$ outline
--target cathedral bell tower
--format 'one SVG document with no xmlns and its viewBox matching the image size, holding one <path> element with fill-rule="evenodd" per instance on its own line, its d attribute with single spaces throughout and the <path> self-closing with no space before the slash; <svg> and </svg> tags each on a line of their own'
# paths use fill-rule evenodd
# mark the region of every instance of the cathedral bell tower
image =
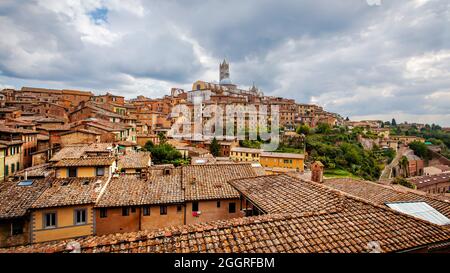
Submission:
<svg viewBox="0 0 450 273">
<path fill-rule="evenodd" d="M 228 64 L 224 58 L 223 62 L 222 62 L 219 67 L 220 73 L 220 79 L 219 84 L 222 85 L 231 86 L 233 85 L 230 78 L 229 66 L 229 62 Z"/>
</svg>

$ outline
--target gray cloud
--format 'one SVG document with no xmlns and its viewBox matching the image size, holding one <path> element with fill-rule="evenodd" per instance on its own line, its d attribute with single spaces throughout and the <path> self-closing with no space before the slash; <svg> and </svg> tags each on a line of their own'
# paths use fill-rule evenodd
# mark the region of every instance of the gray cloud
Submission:
<svg viewBox="0 0 450 273">
<path fill-rule="evenodd" d="M 370 118 L 383 117 L 413 118 L 425 122 L 433 121 L 450 126 L 450 29 L 450 4 L 444 0 L 422 0 L 383 1 L 381 6 L 369 6 L 365 0 L 313 1 L 270 1 L 266 0 L 242 1 L 139 1 L 95 0 L 67 3 L 52 0 L 18 1 L 5 0 L 0 3 L 0 32 L 4 35 L 0 42 L 0 86 L 38 85 L 59 88 L 64 87 L 90 89 L 99 92 L 110 90 L 132 97 L 138 94 L 158 96 L 168 93 L 170 87 L 177 86 L 188 88 L 196 79 L 217 80 L 218 63 L 225 56 L 231 61 L 231 75 L 234 82 L 247 87 L 254 81 L 267 94 L 293 98 L 300 102 L 313 102 L 323 104 L 327 110 L 338 112 L 345 116 Z M 99 10 L 107 11 L 101 21 L 89 15 Z"/>
</svg>

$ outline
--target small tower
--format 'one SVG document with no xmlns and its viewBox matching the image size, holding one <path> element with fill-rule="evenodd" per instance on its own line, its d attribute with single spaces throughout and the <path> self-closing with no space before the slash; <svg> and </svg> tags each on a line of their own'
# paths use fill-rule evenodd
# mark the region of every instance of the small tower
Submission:
<svg viewBox="0 0 450 273">
<path fill-rule="evenodd" d="M 311 180 L 315 182 L 321 183 L 323 182 L 323 178 L 324 166 L 320 161 L 315 161 L 315 162 L 311 164 Z"/>
<path fill-rule="evenodd" d="M 230 78 L 229 65 L 226 61 L 225 58 L 222 63 L 221 63 L 219 68 L 220 70 L 220 81 L 221 83 L 224 79 L 228 79 Z"/>
</svg>

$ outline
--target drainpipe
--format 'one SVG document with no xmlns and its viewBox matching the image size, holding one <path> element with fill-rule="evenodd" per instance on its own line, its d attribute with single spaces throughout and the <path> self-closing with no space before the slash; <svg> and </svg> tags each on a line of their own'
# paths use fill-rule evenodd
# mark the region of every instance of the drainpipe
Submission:
<svg viewBox="0 0 450 273">
<path fill-rule="evenodd" d="M 141 208 L 143 207 L 139 207 L 138 214 L 139 212 L 139 226 L 138 230 L 141 231 L 141 225 L 142 215 Z"/>
</svg>

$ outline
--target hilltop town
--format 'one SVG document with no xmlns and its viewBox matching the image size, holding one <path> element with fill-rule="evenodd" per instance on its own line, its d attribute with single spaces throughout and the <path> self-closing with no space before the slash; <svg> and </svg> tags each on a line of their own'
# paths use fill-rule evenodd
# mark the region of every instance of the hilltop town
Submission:
<svg viewBox="0 0 450 273">
<path fill-rule="evenodd" d="M 138 97 L 131 99 L 113 93 L 95 94 L 89 91 L 27 87 L 0 90 L 0 252 L 71 252 L 74 241 L 81 252 L 320 252 L 438 252 L 450 250 L 450 129 L 434 125 L 375 120 L 355 121 L 327 111 L 319 105 L 300 103 L 292 99 L 264 95 L 255 85 L 248 89 L 241 89 L 231 80 L 229 63 L 225 60 L 219 66 L 219 82 L 195 81 L 191 91 L 173 87 L 169 94 L 159 98 Z M 277 105 L 278 111 L 268 111 L 268 127 L 277 120 L 280 143 L 274 150 L 264 150 L 265 139 L 239 139 L 235 136 L 196 137 L 193 127 L 181 137 L 173 135 L 173 126 L 187 117 L 174 115 L 174 108 L 181 106 L 195 114 L 199 98 L 202 110 L 212 106 L 254 107 L 257 111 Z M 236 129 L 240 120 L 233 115 L 231 122 Z M 200 124 L 206 124 L 209 120 L 201 115 Z M 246 117 L 243 124 L 251 125 L 251 118 Z"/>
</svg>

